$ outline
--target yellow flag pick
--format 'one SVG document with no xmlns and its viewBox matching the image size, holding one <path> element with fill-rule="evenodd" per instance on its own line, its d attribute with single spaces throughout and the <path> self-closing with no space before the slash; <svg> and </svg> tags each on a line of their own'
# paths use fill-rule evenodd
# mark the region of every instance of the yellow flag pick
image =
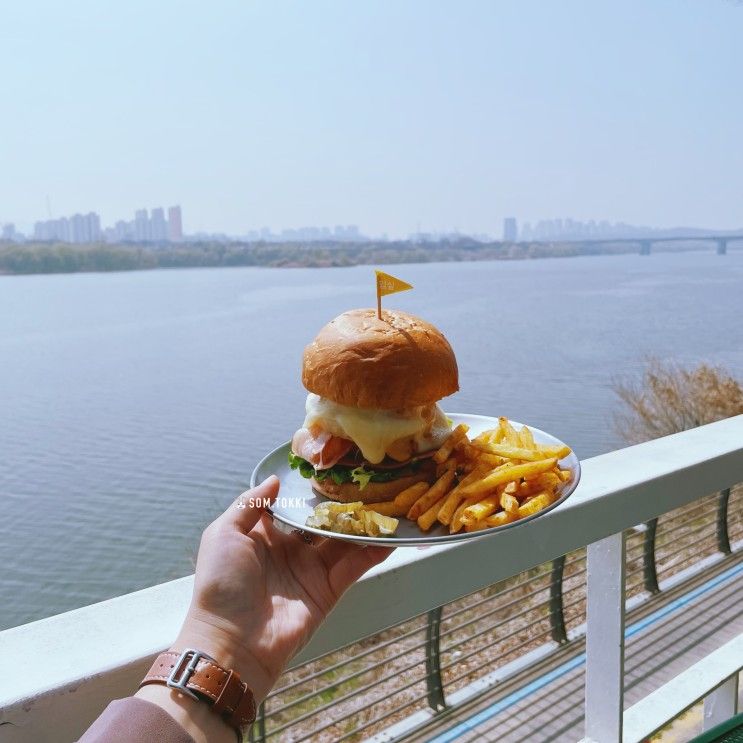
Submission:
<svg viewBox="0 0 743 743">
<path fill-rule="evenodd" d="M 378 318 L 382 320 L 381 307 L 381 297 L 387 295 L 412 289 L 412 285 L 382 271 L 375 270 L 376 275 L 377 301 Z"/>
</svg>

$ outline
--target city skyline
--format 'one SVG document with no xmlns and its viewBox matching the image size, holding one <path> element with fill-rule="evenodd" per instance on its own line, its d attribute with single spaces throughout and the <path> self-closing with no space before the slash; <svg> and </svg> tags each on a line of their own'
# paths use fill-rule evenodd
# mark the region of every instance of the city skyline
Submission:
<svg viewBox="0 0 743 743">
<path fill-rule="evenodd" d="M 731 2 L 597 4 L 586 1 L 502 3 L 471 0 L 456 4 L 341 2 L 248 4 L 230 0 L 210 8 L 187 3 L 175 14 L 168 4 L 130 3 L 100 7 L 74 0 L 61 6 L 51 0 L 31 0 L 6 6 L 0 13 L 0 63 L 10 71 L 3 94 L 10 113 L 0 121 L 3 149 L 0 182 L 0 222 L 14 221 L 26 233 L 51 199 L 54 216 L 88 212 L 92 203 L 106 225 L 137 203 L 158 203 L 162 194 L 172 194 L 189 214 L 189 232 L 241 234 L 272 224 L 282 229 L 337 223 L 362 225 L 365 234 L 401 237 L 417 231 L 501 234 L 503 218 L 513 215 L 533 224 L 549 214 L 655 226 L 698 225 L 730 230 L 743 224 L 743 156 L 738 137 L 743 121 L 737 41 L 743 30 L 743 8 Z"/>
<path fill-rule="evenodd" d="M 150 238 L 140 229 L 138 236 L 134 227 L 126 231 L 125 225 L 130 226 L 136 224 L 136 214 L 147 210 L 136 210 L 133 221 L 117 220 L 108 228 L 100 228 L 100 240 L 108 242 L 177 242 L 183 240 L 207 239 L 257 241 L 309 241 L 332 240 L 352 242 L 363 240 L 391 240 L 436 241 L 449 238 L 467 237 L 483 241 L 496 240 L 515 241 L 533 241 L 584 239 L 595 237 L 633 237 L 658 233 L 721 233 L 726 232 L 733 233 L 743 230 L 743 222 L 726 227 L 717 225 L 673 224 L 638 225 L 605 218 L 591 218 L 580 220 L 565 216 L 540 217 L 530 220 L 507 216 L 489 232 L 466 231 L 456 228 L 428 229 L 420 222 L 413 231 L 398 235 L 385 232 L 375 234 L 357 225 L 301 225 L 294 227 L 269 225 L 253 226 L 238 233 L 230 233 L 223 229 L 183 231 L 180 210 L 177 219 L 180 226 L 179 237 L 171 235 Z M 18 241 L 35 239 L 37 225 L 81 217 L 97 217 L 100 226 L 104 221 L 96 211 L 64 217 L 38 220 L 26 225 L 17 221 L 0 217 L 0 240 Z M 164 215 L 156 214 L 155 220 L 160 224 Z M 165 221 L 166 229 L 173 216 L 171 213 Z M 86 242 L 90 240 L 70 240 L 70 242 Z M 182 210 L 179 205 L 168 209 Z M 516 220 L 508 228 L 509 220 Z M 154 207 L 156 212 L 163 207 Z"/>
<path fill-rule="evenodd" d="M 277 232 L 266 226 L 237 235 L 229 235 L 223 232 L 186 234 L 183 230 L 182 209 L 180 205 L 169 206 L 167 218 L 163 207 L 153 207 L 148 214 L 148 209 L 137 209 L 132 220 L 117 220 L 109 227 L 101 227 L 102 220 L 97 212 L 79 213 L 69 216 L 35 221 L 31 230 L 26 233 L 14 222 L 0 222 L 0 240 L 12 242 L 50 242 L 79 243 L 106 242 L 111 243 L 174 243 L 204 239 L 262 241 L 311 241 L 330 240 L 352 242 L 370 240 L 368 236 L 362 234 L 357 225 L 307 226 L 296 228 L 284 228 Z"/>
<path fill-rule="evenodd" d="M 118 220 L 111 227 L 102 227 L 100 215 L 96 212 L 39 220 L 34 223 L 32 234 L 26 235 L 13 222 L 2 224 L 2 239 L 18 242 L 27 241 L 52 241 L 76 244 L 81 243 L 110 242 L 146 242 L 150 243 L 181 242 L 184 237 L 182 227 L 182 211 L 180 205 L 169 206 L 167 220 L 163 207 L 153 207 L 148 215 L 147 209 L 136 209 L 133 221 Z"/>
<path fill-rule="evenodd" d="M 546 241 L 556 239 L 584 239 L 594 237 L 633 237 L 657 233 L 678 234 L 688 231 L 690 235 L 702 232 L 717 233 L 727 232 L 734 233 L 743 229 L 743 223 L 725 228 L 713 225 L 676 224 L 672 225 L 640 225 L 604 218 L 593 218 L 578 220 L 568 216 L 537 217 L 532 221 L 510 216 L 503 217 L 501 224 L 489 232 L 466 231 L 456 228 L 428 229 L 420 222 L 414 230 L 402 235 L 374 234 L 357 225 L 302 225 L 291 227 L 269 225 L 253 226 L 239 233 L 230 233 L 222 229 L 183 231 L 181 205 L 168 207 L 168 218 L 164 222 L 164 227 L 156 228 L 156 237 L 145 232 L 141 226 L 138 233 L 135 227 L 138 213 L 143 221 L 148 210 L 135 210 L 135 219 L 128 222 L 116 218 L 108 228 L 99 226 L 104 222 L 97 211 L 35 221 L 27 225 L 0 217 L 0 240 L 47 240 L 55 237 L 38 237 L 38 225 L 84 217 L 97 219 L 100 239 L 106 242 L 175 242 L 182 240 L 209 239 L 255 241 L 310 241 L 331 240 L 351 242 L 369 240 L 391 240 L 434 241 L 467 237 L 482 241 L 498 240 L 511 241 Z M 163 236 L 174 217 L 180 227 L 175 235 L 169 233 Z M 165 214 L 162 207 L 154 207 L 156 224 L 161 224 Z M 72 242 L 86 242 L 90 240 L 68 240 Z"/>
<path fill-rule="evenodd" d="M 561 242 L 671 236 L 678 237 L 686 235 L 691 239 L 705 234 L 742 233 L 743 227 L 724 230 L 716 228 L 687 225 L 661 227 L 614 222 L 604 219 L 576 220 L 570 217 L 560 217 L 521 222 L 516 216 L 504 217 L 501 232 L 487 233 L 464 232 L 455 229 L 426 231 L 419 225 L 416 231 L 403 236 L 367 235 L 358 225 L 306 226 L 295 228 L 276 228 L 265 226 L 238 234 L 229 234 L 224 231 L 187 233 L 183 231 L 181 205 L 169 206 L 167 220 L 163 207 L 135 210 L 133 221 L 119 220 L 109 227 L 102 227 L 98 212 L 78 213 L 69 217 L 35 221 L 31 234 L 25 234 L 12 222 L 0 223 L 0 240 L 9 242 L 130 243 L 229 242 L 355 242 L 400 240 L 421 243 L 472 239 L 482 242 Z"/>
</svg>

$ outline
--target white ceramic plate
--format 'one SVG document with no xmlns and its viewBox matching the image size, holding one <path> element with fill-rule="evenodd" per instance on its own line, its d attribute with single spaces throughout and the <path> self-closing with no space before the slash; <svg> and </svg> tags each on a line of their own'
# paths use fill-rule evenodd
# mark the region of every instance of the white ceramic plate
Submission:
<svg viewBox="0 0 743 743">
<path fill-rule="evenodd" d="M 383 544 L 394 546 L 425 546 L 481 538 L 507 529 L 520 527 L 560 505 L 577 487 L 580 477 L 580 463 L 574 452 L 559 462 L 561 469 L 570 469 L 573 475 L 570 481 L 564 483 L 555 502 L 536 514 L 505 525 L 475 532 L 462 532 L 450 534 L 444 525 L 435 526 L 428 532 L 421 531 L 415 522 L 401 519 L 396 534 L 391 537 L 372 537 L 343 534 L 312 528 L 305 525 L 307 519 L 312 513 L 315 505 L 327 499 L 313 491 L 309 480 L 302 477 L 299 472 L 290 468 L 288 461 L 290 441 L 265 456 L 252 473 L 251 488 L 275 473 L 282 480 L 279 497 L 271 509 L 274 518 L 292 528 L 297 528 L 321 536 L 359 543 Z M 497 426 L 499 419 L 485 416 L 462 414 L 447 414 L 454 424 L 465 423 L 470 427 L 468 436 L 473 437 L 484 431 Z M 529 426 L 537 443 L 551 445 L 564 445 L 557 438 L 536 428 Z M 521 423 L 510 421 L 518 431 L 522 427 Z"/>
</svg>

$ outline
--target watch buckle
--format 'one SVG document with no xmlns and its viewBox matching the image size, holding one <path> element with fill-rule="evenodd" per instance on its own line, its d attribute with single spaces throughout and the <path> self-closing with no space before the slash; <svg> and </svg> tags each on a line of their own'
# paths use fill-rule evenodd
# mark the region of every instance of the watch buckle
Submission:
<svg viewBox="0 0 743 743">
<path fill-rule="evenodd" d="M 199 696 L 186 686 L 196 669 L 197 665 L 202 658 L 212 661 L 214 660 L 211 656 L 192 648 L 187 648 L 181 654 L 178 660 L 170 673 L 166 682 L 167 687 L 174 689 L 191 697 L 198 700 Z"/>
</svg>

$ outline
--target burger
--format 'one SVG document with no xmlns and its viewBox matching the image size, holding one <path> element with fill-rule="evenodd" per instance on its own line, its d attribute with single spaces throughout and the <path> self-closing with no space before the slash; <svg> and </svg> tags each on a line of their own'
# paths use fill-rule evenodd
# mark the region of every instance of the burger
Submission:
<svg viewBox="0 0 743 743">
<path fill-rule="evenodd" d="M 343 313 L 326 325 L 304 350 L 302 381 L 308 392 L 304 424 L 293 436 L 289 463 L 303 476 L 309 479 L 317 492 L 335 501 L 375 503 L 393 499 L 400 492 L 416 482 L 435 480 L 435 465 L 431 457 L 450 432 L 451 424 L 436 402 L 458 390 L 458 370 L 455 356 L 447 340 L 434 326 L 415 316 L 399 311 L 384 310 L 380 320 L 375 309 L 357 309 Z"/>
</svg>

